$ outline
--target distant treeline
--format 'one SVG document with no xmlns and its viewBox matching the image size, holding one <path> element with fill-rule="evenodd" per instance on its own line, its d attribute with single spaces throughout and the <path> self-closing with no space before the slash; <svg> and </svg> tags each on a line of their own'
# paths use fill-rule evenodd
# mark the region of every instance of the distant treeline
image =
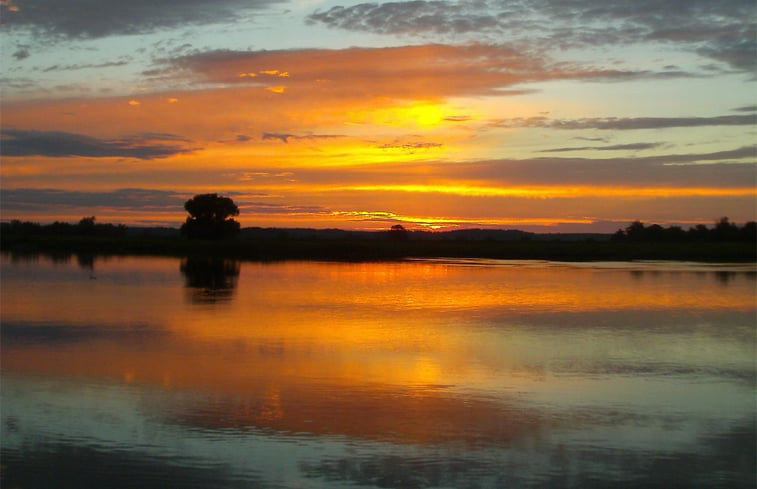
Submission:
<svg viewBox="0 0 757 489">
<path fill-rule="evenodd" d="M 358 231 L 257 228 L 244 228 L 236 238 L 218 239 L 189 239 L 174 228 L 144 228 L 96 223 L 94 218 L 84 218 L 78 224 L 56 223 L 46 225 L 17 221 L 3 223 L 0 230 L 0 251 L 18 256 L 48 253 L 58 256 L 139 255 L 188 257 L 212 257 L 261 261 L 286 260 L 376 261 L 416 258 L 479 258 L 571 261 L 674 260 L 713 262 L 757 262 L 754 222 L 741 227 L 722 220 L 712 229 L 702 226 L 686 231 L 634 223 L 610 240 L 610 235 L 543 235 L 519 232 L 488 230 L 467 230 L 431 233 L 420 231 L 408 231 L 407 239 L 398 239 L 387 231 L 362 232 Z M 676 237 L 667 239 L 666 233 Z"/>
<path fill-rule="evenodd" d="M 657 224 L 647 226 L 637 220 L 624 229 L 619 229 L 612 237 L 612 241 L 736 241 L 757 241 L 757 223 L 750 221 L 740 227 L 730 221 L 728 217 L 723 217 L 715 223 L 714 227 L 710 228 L 701 224 L 686 230 L 678 226 L 663 227 Z"/>
<path fill-rule="evenodd" d="M 125 236 L 127 232 L 127 227 L 121 224 L 117 225 L 108 223 L 104 224 L 96 223 L 94 216 L 82 218 L 77 224 L 66 223 L 57 221 L 47 225 L 26 221 L 14 220 L 9 223 L 1 223 L 0 230 L 4 232 L 33 235 L 70 236 L 87 236 L 118 237 Z"/>
<path fill-rule="evenodd" d="M 387 240 L 396 239 L 400 234 L 404 239 L 423 241 L 451 240 L 456 241 L 598 241 L 654 242 L 667 241 L 673 242 L 692 241 L 757 241 L 757 223 L 752 221 L 739 226 L 724 216 L 710 228 L 701 224 L 685 230 L 678 226 L 663 227 L 657 224 L 646 225 L 638 220 L 611 235 L 596 233 L 568 233 L 540 234 L 516 230 L 486 229 L 469 229 L 446 231 L 407 231 L 397 225 L 388 231 L 357 231 L 334 229 L 285 228 L 261 228 L 257 227 L 243 228 L 237 237 L 243 240 L 321 240 Z M 96 217 L 83 217 L 77 224 L 56 221 L 50 225 L 18 220 L 0 223 L 0 230 L 5 233 L 20 235 L 62 236 L 133 237 L 154 237 L 179 238 L 179 229 L 160 227 L 128 227 L 122 224 L 96 223 Z"/>
</svg>

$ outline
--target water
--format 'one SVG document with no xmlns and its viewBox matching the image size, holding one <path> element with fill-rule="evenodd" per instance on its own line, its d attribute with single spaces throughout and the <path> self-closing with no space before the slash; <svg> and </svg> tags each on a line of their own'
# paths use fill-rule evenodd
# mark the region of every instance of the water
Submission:
<svg viewBox="0 0 757 489">
<path fill-rule="evenodd" d="M 2 350 L 2 487 L 219 487 L 291 488 L 348 487 L 416 488 L 609 487 L 755 487 L 756 276 L 754 266 L 677 263 L 605 263 L 583 264 L 473 260 L 357 264 L 292 262 L 270 264 L 160 258 L 1 257 Z"/>
</svg>

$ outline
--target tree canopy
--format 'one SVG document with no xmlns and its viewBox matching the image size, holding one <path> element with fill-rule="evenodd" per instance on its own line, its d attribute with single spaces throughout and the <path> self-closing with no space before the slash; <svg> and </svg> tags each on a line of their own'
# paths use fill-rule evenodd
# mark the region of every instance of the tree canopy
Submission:
<svg viewBox="0 0 757 489">
<path fill-rule="evenodd" d="M 220 239 L 232 237 L 239 233 L 240 224 L 232 218 L 239 215 L 239 209 L 231 198 L 220 196 L 216 193 L 196 195 L 185 203 L 184 208 L 190 215 L 180 229 L 182 234 L 190 238 L 209 239 Z"/>
<path fill-rule="evenodd" d="M 757 237 L 757 224 L 753 221 L 747 222 L 741 227 L 731 222 L 728 217 L 721 217 L 711 229 L 701 223 L 685 231 L 679 226 L 664 227 L 657 224 L 647 225 L 637 220 L 624 229 L 620 229 L 611 237 L 615 241 L 717 241 L 755 241 Z"/>
<path fill-rule="evenodd" d="M 408 232 L 401 224 L 396 224 L 392 226 L 388 232 L 388 237 L 393 240 L 403 241 L 408 239 Z"/>
</svg>

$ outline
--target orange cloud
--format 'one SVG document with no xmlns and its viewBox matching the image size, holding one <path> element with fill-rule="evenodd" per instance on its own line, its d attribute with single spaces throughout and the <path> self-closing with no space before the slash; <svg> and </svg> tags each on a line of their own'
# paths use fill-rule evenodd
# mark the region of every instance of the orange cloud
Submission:
<svg viewBox="0 0 757 489">
<path fill-rule="evenodd" d="M 541 81 L 559 79 L 623 78 L 628 74 L 588 68 L 584 69 L 553 64 L 549 59 L 535 57 L 506 46 L 475 44 L 457 46 L 436 44 L 384 48 L 352 48 L 336 50 L 314 49 L 271 51 L 214 51 L 187 56 L 166 61 L 166 69 L 153 71 L 163 77 L 191 78 L 203 83 L 244 83 L 246 78 L 239 74 L 253 71 L 274 76 L 286 77 L 293 72 L 297 75 L 291 79 L 299 88 L 307 87 L 323 96 L 386 96 L 407 99 L 470 95 L 506 95 L 502 88 L 529 81 Z M 272 65 L 281 66 L 282 70 L 263 68 Z"/>
</svg>

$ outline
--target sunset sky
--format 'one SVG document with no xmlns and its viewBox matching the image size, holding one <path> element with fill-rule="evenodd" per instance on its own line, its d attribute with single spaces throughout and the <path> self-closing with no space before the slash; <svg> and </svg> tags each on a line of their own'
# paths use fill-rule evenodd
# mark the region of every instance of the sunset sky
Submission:
<svg viewBox="0 0 757 489">
<path fill-rule="evenodd" d="M 99 222 L 179 226 L 186 215 L 182 203 L 197 193 L 217 192 L 232 197 L 239 206 L 242 226 L 385 229 L 398 222 L 411 229 L 512 228 L 545 232 L 612 232 L 634 220 L 689 226 L 728 216 L 737 223 L 757 219 L 757 8 L 753 0 L 448 0 L 380 2 L 301 0 L 0 0 L 2 75 L 1 203 L 3 220 L 72 221 L 94 214 Z"/>
</svg>

